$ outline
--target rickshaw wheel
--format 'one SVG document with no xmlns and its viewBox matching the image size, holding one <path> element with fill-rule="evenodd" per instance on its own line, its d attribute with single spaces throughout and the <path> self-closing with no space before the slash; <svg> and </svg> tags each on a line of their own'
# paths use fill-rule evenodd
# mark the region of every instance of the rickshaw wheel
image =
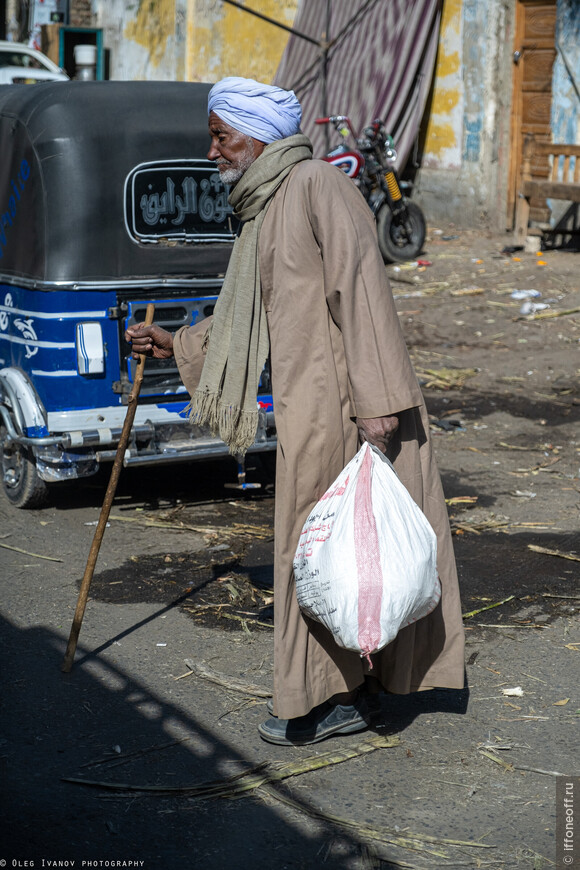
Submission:
<svg viewBox="0 0 580 870">
<path fill-rule="evenodd" d="M 31 449 L 14 443 L 10 444 L 5 444 L 6 431 L 4 427 L 0 427 L 0 438 L 2 453 L 2 479 L 4 491 L 8 499 L 13 506 L 19 508 L 33 508 L 41 506 L 45 502 L 47 495 L 47 485 L 38 475 Z"/>
</svg>

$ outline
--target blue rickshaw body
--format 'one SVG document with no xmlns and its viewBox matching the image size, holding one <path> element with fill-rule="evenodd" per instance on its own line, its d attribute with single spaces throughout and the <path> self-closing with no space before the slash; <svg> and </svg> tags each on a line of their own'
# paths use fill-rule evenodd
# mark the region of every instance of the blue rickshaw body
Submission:
<svg viewBox="0 0 580 870">
<path fill-rule="evenodd" d="M 26 87 L 0 86 L 0 148 L 4 158 L 0 170 L 0 430 L 4 492 L 16 507 L 32 506 L 45 494 L 46 484 L 95 473 L 101 464 L 114 458 L 121 433 L 136 366 L 124 337 L 127 326 L 144 321 L 147 304 L 155 305 L 155 322 L 172 332 L 210 316 L 221 287 L 237 229 L 218 170 L 207 158 L 207 84 L 164 82 L 67 82 Z M 174 361 L 148 360 L 125 463 L 139 466 L 228 455 L 227 446 L 207 430 L 189 424 L 186 411 L 189 400 Z M 272 451 L 277 446 L 267 369 L 257 392 L 260 422 L 253 452 Z"/>
<path fill-rule="evenodd" d="M 0 311 L 9 323 L 8 329 L 0 333 L 1 348 L 0 353 L 4 364 L 22 370 L 34 385 L 39 398 L 48 413 L 94 408 L 119 403 L 119 397 L 113 394 L 111 383 L 120 379 L 120 360 L 117 354 L 107 354 L 103 372 L 92 376 L 90 382 L 79 374 L 77 362 L 76 325 L 85 321 L 98 323 L 102 330 L 104 346 L 108 348 L 116 343 L 116 324 L 108 318 L 107 311 L 116 304 L 115 291 L 56 291 L 46 292 L 5 284 L 0 286 Z M 27 431 L 27 435 L 40 434 Z"/>
</svg>

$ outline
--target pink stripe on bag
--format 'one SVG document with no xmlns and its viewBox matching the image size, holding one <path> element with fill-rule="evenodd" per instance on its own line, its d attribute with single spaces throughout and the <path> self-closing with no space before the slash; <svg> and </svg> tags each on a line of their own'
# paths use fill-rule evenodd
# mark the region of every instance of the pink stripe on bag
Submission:
<svg viewBox="0 0 580 870">
<path fill-rule="evenodd" d="M 371 482 L 372 476 L 372 456 L 370 446 L 366 451 L 362 465 L 357 478 L 354 506 L 354 541 L 358 580 L 358 642 L 363 655 L 368 657 L 379 646 L 381 635 L 380 619 L 383 585 L 383 578 L 381 565 L 378 532 L 372 508 Z M 373 667 L 369 657 L 369 664 Z"/>
</svg>

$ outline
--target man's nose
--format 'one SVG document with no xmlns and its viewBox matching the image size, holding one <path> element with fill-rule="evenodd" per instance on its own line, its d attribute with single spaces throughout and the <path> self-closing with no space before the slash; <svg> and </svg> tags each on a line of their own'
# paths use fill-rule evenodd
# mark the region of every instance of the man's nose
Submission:
<svg viewBox="0 0 580 870">
<path fill-rule="evenodd" d="M 212 143 L 209 150 L 207 154 L 207 159 L 209 160 L 216 161 L 219 155 L 219 151 L 216 146 Z"/>
</svg>

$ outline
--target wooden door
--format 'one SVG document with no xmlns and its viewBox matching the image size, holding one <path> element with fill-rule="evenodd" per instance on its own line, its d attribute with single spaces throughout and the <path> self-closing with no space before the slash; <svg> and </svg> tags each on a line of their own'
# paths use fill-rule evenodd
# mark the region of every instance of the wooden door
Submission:
<svg viewBox="0 0 580 870">
<path fill-rule="evenodd" d="M 513 228 L 515 204 L 521 173 L 523 142 L 527 135 L 531 134 L 540 142 L 551 142 L 551 126 L 552 68 L 556 53 L 555 44 L 556 0 L 517 0 L 515 29 L 512 103 L 510 165 L 507 204 L 507 228 Z M 530 219 L 541 222 L 548 220 L 550 213 L 545 201 L 535 199 L 531 202 Z M 549 169 L 546 157 L 532 164 L 532 177 L 547 178 Z"/>
</svg>

